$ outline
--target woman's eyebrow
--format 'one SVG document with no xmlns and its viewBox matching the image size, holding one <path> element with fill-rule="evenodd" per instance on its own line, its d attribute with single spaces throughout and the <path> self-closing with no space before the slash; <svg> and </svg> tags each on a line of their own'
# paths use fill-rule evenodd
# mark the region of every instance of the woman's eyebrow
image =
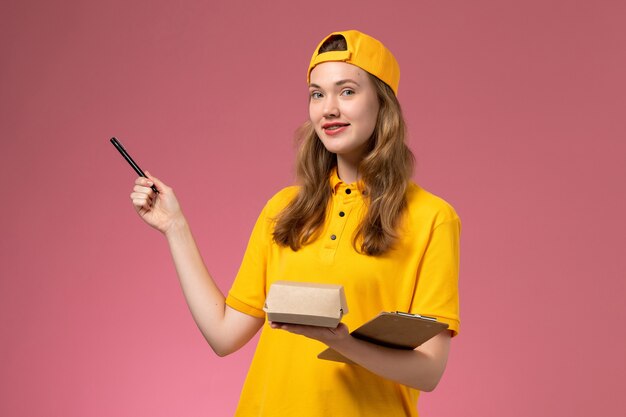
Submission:
<svg viewBox="0 0 626 417">
<path fill-rule="evenodd" d="M 335 83 L 336 86 L 340 86 L 348 83 L 352 83 L 358 86 L 360 86 L 360 84 L 354 80 L 350 79 L 344 79 L 336 82 Z M 320 86 L 314 83 L 310 83 L 309 86 L 311 88 L 321 88 Z"/>
<path fill-rule="evenodd" d="M 339 86 L 343 85 L 347 83 L 352 83 L 358 86 L 360 86 L 360 84 L 354 80 L 350 79 L 344 79 L 336 82 L 335 85 Z"/>
</svg>

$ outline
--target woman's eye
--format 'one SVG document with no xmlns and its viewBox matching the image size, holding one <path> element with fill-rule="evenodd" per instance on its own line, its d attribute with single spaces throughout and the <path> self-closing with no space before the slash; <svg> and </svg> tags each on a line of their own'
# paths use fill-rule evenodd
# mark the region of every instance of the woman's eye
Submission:
<svg viewBox="0 0 626 417">
<path fill-rule="evenodd" d="M 342 95 L 353 95 L 355 93 L 354 90 L 348 89 L 342 91 Z"/>
<path fill-rule="evenodd" d="M 314 99 L 318 99 L 322 97 L 322 94 L 319 92 L 318 92 L 315 91 L 310 94 L 310 97 Z"/>
</svg>

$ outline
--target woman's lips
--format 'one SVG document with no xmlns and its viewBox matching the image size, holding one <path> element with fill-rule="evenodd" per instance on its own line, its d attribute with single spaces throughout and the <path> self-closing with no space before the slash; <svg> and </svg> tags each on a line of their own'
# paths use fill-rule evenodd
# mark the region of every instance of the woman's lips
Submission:
<svg viewBox="0 0 626 417">
<path fill-rule="evenodd" d="M 348 128 L 349 124 L 339 123 L 332 123 L 330 124 L 326 124 L 322 126 L 323 129 L 326 134 L 331 136 L 336 135 L 344 131 Z"/>
</svg>

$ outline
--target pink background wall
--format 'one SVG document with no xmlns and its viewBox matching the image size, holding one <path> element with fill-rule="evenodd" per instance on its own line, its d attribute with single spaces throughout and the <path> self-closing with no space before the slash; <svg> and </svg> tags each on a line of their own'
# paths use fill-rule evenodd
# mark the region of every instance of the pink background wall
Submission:
<svg viewBox="0 0 626 417">
<path fill-rule="evenodd" d="M 212 272 L 226 292 L 238 267 L 251 228 L 265 200 L 292 180 L 292 133 L 306 116 L 305 70 L 314 45 L 332 29 L 358 28 L 381 39 L 392 48 L 402 67 L 400 94 L 419 164 L 415 179 L 456 206 L 464 223 L 462 250 L 462 333 L 454 342 L 447 373 L 436 392 L 422 396 L 420 409 L 424 416 L 621 416 L 625 367 L 626 221 L 626 123 L 626 8 L 623 1 L 344 1 L 332 4 L 283 0 L 268 2 L 145 1 L 65 2 L 4 0 L 0 6 L 0 196 L 0 416 L 228 416 L 233 412 L 254 346 L 221 360 L 214 356 L 195 327 L 180 293 L 164 240 L 138 220 L 127 198 L 135 175 L 107 141 L 116 134 L 141 164 L 176 188 Z"/>
</svg>

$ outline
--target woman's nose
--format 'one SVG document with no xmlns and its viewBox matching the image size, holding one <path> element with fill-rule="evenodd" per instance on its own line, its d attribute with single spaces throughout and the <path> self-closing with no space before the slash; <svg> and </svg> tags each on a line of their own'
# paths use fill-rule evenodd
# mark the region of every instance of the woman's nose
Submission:
<svg viewBox="0 0 626 417">
<path fill-rule="evenodd" d="M 324 104 L 323 115 L 328 118 L 337 117 L 339 116 L 339 109 L 338 104 L 336 99 L 332 97 L 327 97 Z"/>
</svg>

